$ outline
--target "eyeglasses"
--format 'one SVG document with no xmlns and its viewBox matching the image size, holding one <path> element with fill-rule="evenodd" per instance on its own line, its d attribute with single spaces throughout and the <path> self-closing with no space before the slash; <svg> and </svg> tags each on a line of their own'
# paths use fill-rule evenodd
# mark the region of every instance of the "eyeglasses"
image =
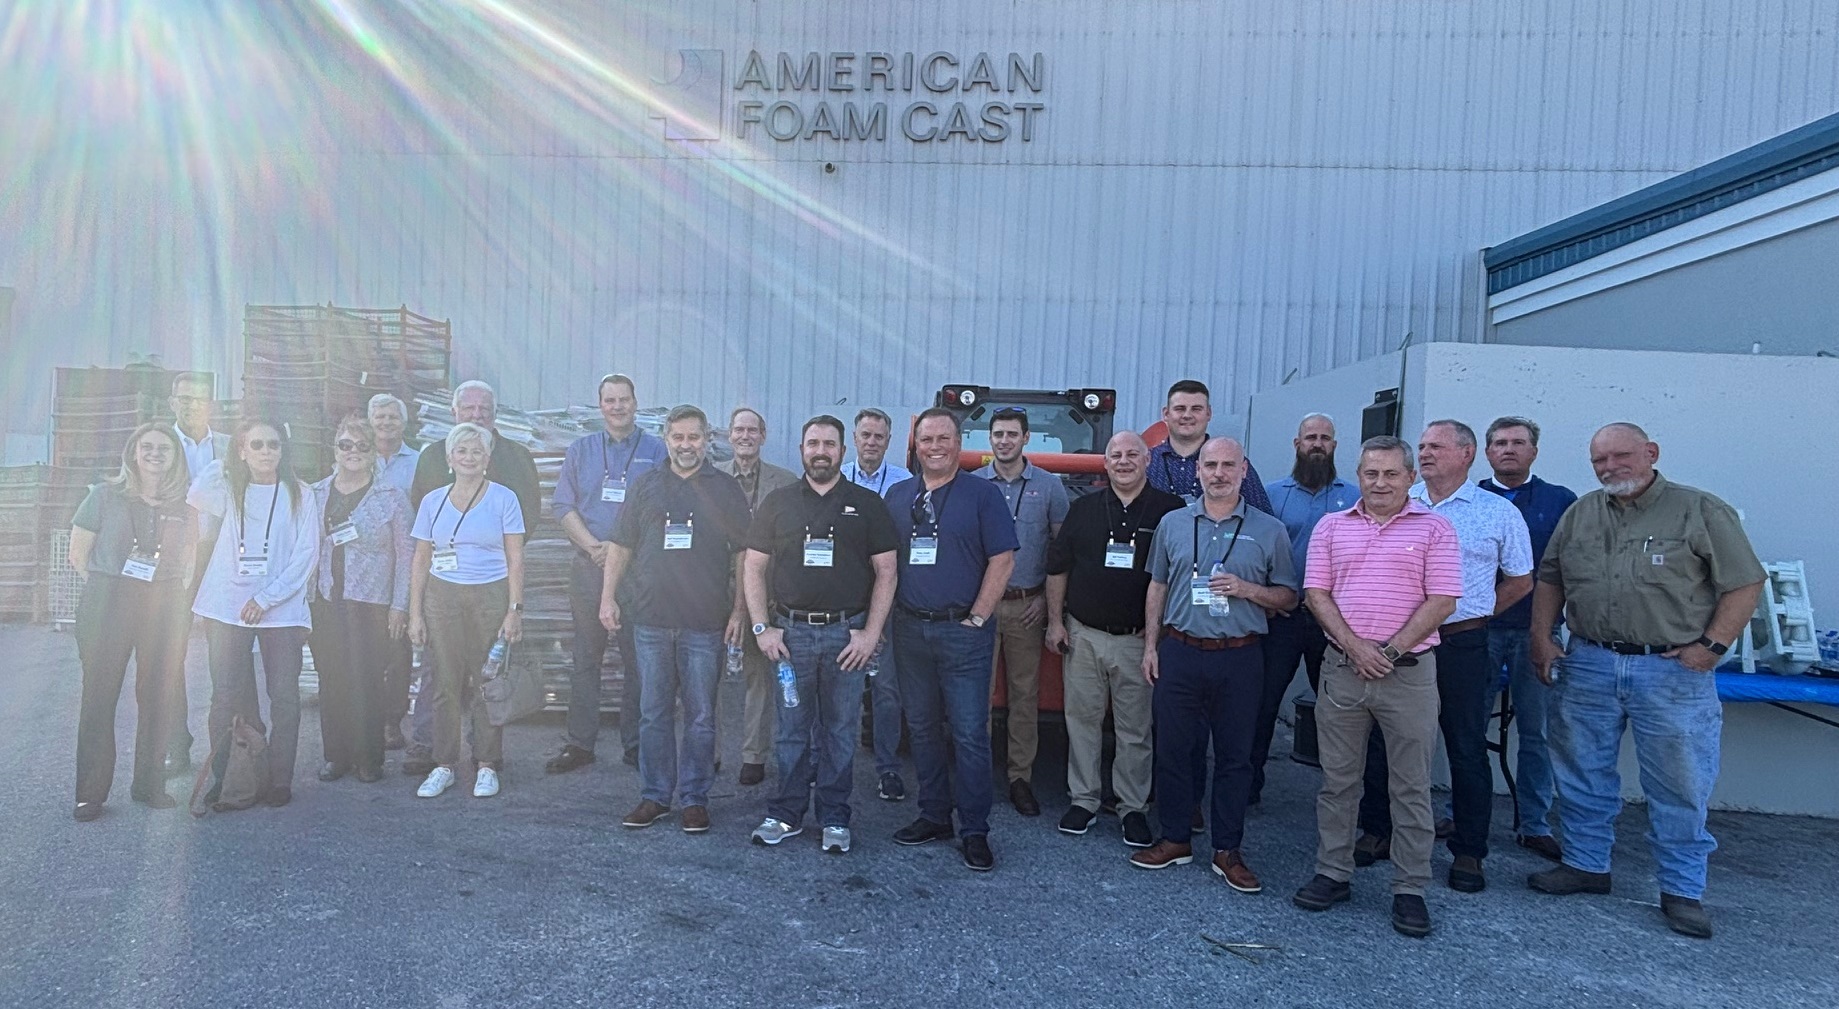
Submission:
<svg viewBox="0 0 1839 1009">
<path fill-rule="evenodd" d="M 341 452 L 366 451 L 370 451 L 373 447 L 371 443 L 346 439 L 343 439 L 336 442 L 336 449 Z"/>
<path fill-rule="evenodd" d="M 283 446 L 283 442 L 279 439 L 251 439 L 246 442 L 246 448 L 251 451 L 272 450 L 279 451 Z"/>
<path fill-rule="evenodd" d="M 1027 412 L 1025 408 L 1017 406 L 1007 406 L 997 409 L 992 415 L 992 419 L 1017 418 L 1027 418 Z"/>
</svg>

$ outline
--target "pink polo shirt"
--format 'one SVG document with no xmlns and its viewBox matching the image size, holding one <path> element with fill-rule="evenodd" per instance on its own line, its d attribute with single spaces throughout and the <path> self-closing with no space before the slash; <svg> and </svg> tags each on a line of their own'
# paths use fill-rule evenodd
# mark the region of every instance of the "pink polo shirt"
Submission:
<svg viewBox="0 0 1839 1009">
<path fill-rule="evenodd" d="M 1412 498 L 1400 512 L 1382 523 L 1372 518 L 1361 503 L 1349 510 L 1327 513 L 1317 524 L 1310 542 L 1304 589 L 1328 589 L 1352 630 L 1364 639 L 1383 641 L 1401 629 L 1430 594 L 1460 597 L 1464 592 L 1458 535 L 1450 522 Z M 1428 647 L 1440 643 L 1434 630 L 1421 645 Z"/>
</svg>

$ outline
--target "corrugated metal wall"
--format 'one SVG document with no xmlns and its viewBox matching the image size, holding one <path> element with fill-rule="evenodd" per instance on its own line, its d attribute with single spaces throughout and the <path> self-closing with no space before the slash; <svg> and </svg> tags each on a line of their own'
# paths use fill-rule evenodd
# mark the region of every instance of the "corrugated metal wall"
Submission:
<svg viewBox="0 0 1839 1009">
<path fill-rule="evenodd" d="M 1130 421 L 1147 423 L 1171 378 L 1204 376 L 1224 411 L 1241 410 L 1250 391 L 1416 341 L 1480 339 L 1483 292 L 1478 249 L 1839 109 L 1839 7 L 1829 0 L 1603 0 L 1126 2 L 1119 0 L 939 0 L 926 4 L 779 2 L 389 4 L 353 1 L 297 7 L 292 17 L 186 12 L 192 5 L 124 5 L 120 24 L 73 33 L 68 14 L 16 12 L 0 35 L 0 81 L 30 114 L 0 120 L 0 148 L 21 152 L 0 187 L 0 283 L 17 286 L 14 431 L 41 417 L 52 364 L 119 363 L 129 351 L 159 350 L 169 363 L 235 374 L 242 303 L 398 304 L 453 321 L 462 372 L 491 379 L 507 401 L 537 407 L 587 400 L 595 376 L 614 367 L 639 375 L 645 401 L 755 402 L 783 424 L 821 404 L 915 404 L 948 378 L 1033 386 L 1116 385 Z M 747 50 L 804 52 L 1044 53 L 1047 74 L 1034 140 L 996 143 L 881 141 L 735 141 L 731 87 L 724 141 L 666 142 L 647 82 L 673 74 L 678 49 L 720 49 L 731 85 Z M 890 113 L 924 95 L 894 94 Z"/>
</svg>

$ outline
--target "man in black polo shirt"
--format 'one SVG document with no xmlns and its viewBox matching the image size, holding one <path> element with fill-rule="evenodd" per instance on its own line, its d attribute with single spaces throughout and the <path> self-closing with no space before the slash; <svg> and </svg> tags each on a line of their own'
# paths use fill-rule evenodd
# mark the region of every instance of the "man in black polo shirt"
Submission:
<svg viewBox="0 0 1839 1009">
<path fill-rule="evenodd" d="M 1107 445 L 1105 463 L 1109 488 L 1076 499 L 1047 555 L 1047 645 L 1066 656 L 1063 666 L 1064 713 L 1069 745 L 1067 776 L 1070 804 L 1058 827 L 1062 833 L 1083 835 L 1101 807 L 1103 726 L 1108 700 L 1114 719 L 1116 752 L 1112 775 L 1126 845 L 1146 849 L 1154 840 L 1146 813 L 1152 781 L 1152 690 L 1141 674 L 1145 604 L 1150 578 L 1145 567 L 1148 548 L 1161 517 L 1184 506 L 1180 498 L 1148 486 L 1145 477 L 1149 449 L 1139 435 L 1128 431 L 1115 434 Z"/>
<path fill-rule="evenodd" d="M 853 764 L 867 664 L 873 657 L 893 601 L 898 543 L 886 506 L 875 492 L 841 479 L 844 431 L 842 421 L 824 414 L 807 422 L 800 437 L 804 479 L 770 493 L 761 504 L 750 529 L 744 564 L 744 588 L 754 636 L 768 662 L 790 662 L 795 676 L 790 697 L 783 681 L 775 682 L 777 787 L 763 822 L 752 834 L 753 842 L 772 846 L 801 832 L 815 770 L 815 799 L 824 852 L 840 854 L 849 851 Z"/>
<path fill-rule="evenodd" d="M 948 409 L 933 408 L 920 413 L 913 438 L 922 472 L 888 490 L 886 501 L 900 541 L 894 643 L 918 784 L 919 818 L 894 834 L 897 844 L 916 845 L 953 836 L 952 810 L 957 809 L 966 867 L 986 872 L 995 865 L 987 839 L 993 794 L 989 733 L 990 689 L 995 627 L 990 621 L 1012 571 L 1018 542 L 1014 523 L 1000 491 L 988 481 L 960 472 L 961 437 L 959 421 Z"/>
<path fill-rule="evenodd" d="M 706 803 L 714 775 L 715 744 L 714 703 L 726 643 L 742 641 L 745 609 L 740 593 L 739 563 L 750 513 L 737 480 L 705 464 L 708 435 L 707 417 L 694 406 L 678 406 L 667 415 L 665 437 L 671 465 L 648 470 L 633 482 L 617 519 L 606 564 L 600 613 L 604 627 L 616 631 L 624 618 L 633 621 L 642 710 L 639 732 L 640 803 L 621 822 L 628 828 L 645 828 L 669 813 L 673 797 L 684 802 L 679 824 L 686 833 L 702 833 L 711 827 Z M 645 590 L 624 600 L 631 612 L 623 612 L 617 589 L 629 569 Z M 681 703 L 685 728 L 680 754 L 675 736 L 676 708 Z"/>
</svg>

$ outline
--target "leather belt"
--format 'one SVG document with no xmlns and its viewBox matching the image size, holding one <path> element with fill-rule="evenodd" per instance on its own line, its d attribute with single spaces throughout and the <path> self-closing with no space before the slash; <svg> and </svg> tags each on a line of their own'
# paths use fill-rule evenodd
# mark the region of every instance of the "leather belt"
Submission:
<svg viewBox="0 0 1839 1009">
<path fill-rule="evenodd" d="M 1011 601 L 1029 598 L 1041 594 L 1044 590 L 1044 586 L 1023 589 L 1011 588 L 1005 590 L 1001 598 L 1006 601 Z"/>
<path fill-rule="evenodd" d="M 1165 626 L 1162 631 L 1168 637 L 1202 651 L 1218 651 L 1245 647 L 1257 642 L 1261 636 L 1257 634 L 1251 634 L 1239 637 L 1213 638 L 1206 638 L 1189 635 L 1175 628 Z"/>
<path fill-rule="evenodd" d="M 1659 655 L 1685 646 L 1667 645 L 1644 645 L 1621 641 L 1601 642 L 1579 636 L 1578 640 L 1608 650 L 1617 654 L 1634 656 L 1649 655 Z"/>
<path fill-rule="evenodd" d="M 1085 628 L 1113 636 L 1132 636 L 1140 634 L 1143 629 L 1141 625 L 1134 626 L 1126 625 L 1100 625 L 1081 620 L 1081 625 Z"/>
<path fill-rule="evenodd" d="M 970 607 L 956 608 L 949 608 L 945 610 L 925 610 L 907 606 L 903 604 L 898 606 L 900 612 L 910 617 L 927 622 L 961 621 L 968 618 L 971 614 Z"/>
<path fill-rule="evenodd" d="M 774 613 L 779 617 L 794 623 L 815 626 L 823 626 L 847 622 L 861 615 L 862 611 L 809 611 L 797 610 L 783 606 L 775 606 Z"/>
<path fill-rule="evenodd" d="M 1489 622 L 1489 617 L 1483 616 L 1442 624 L 1438 629 L 1439 636 L 1453 635 L 1477 629 L 1485 628 Z"/>
<path fill-rule="evenodd" d="M 1392 661 L 1393 667 L 1416 667 L 1419 663 L 1419 657 L 1430 651 L 1426 649 L 1421 651 L 1403 654 L 1397 659 Z M 1338 654 L 1345 656 L 1345 652 L 1337 645 L 1330 641 L 1328 646 Z"/>
</svg>

